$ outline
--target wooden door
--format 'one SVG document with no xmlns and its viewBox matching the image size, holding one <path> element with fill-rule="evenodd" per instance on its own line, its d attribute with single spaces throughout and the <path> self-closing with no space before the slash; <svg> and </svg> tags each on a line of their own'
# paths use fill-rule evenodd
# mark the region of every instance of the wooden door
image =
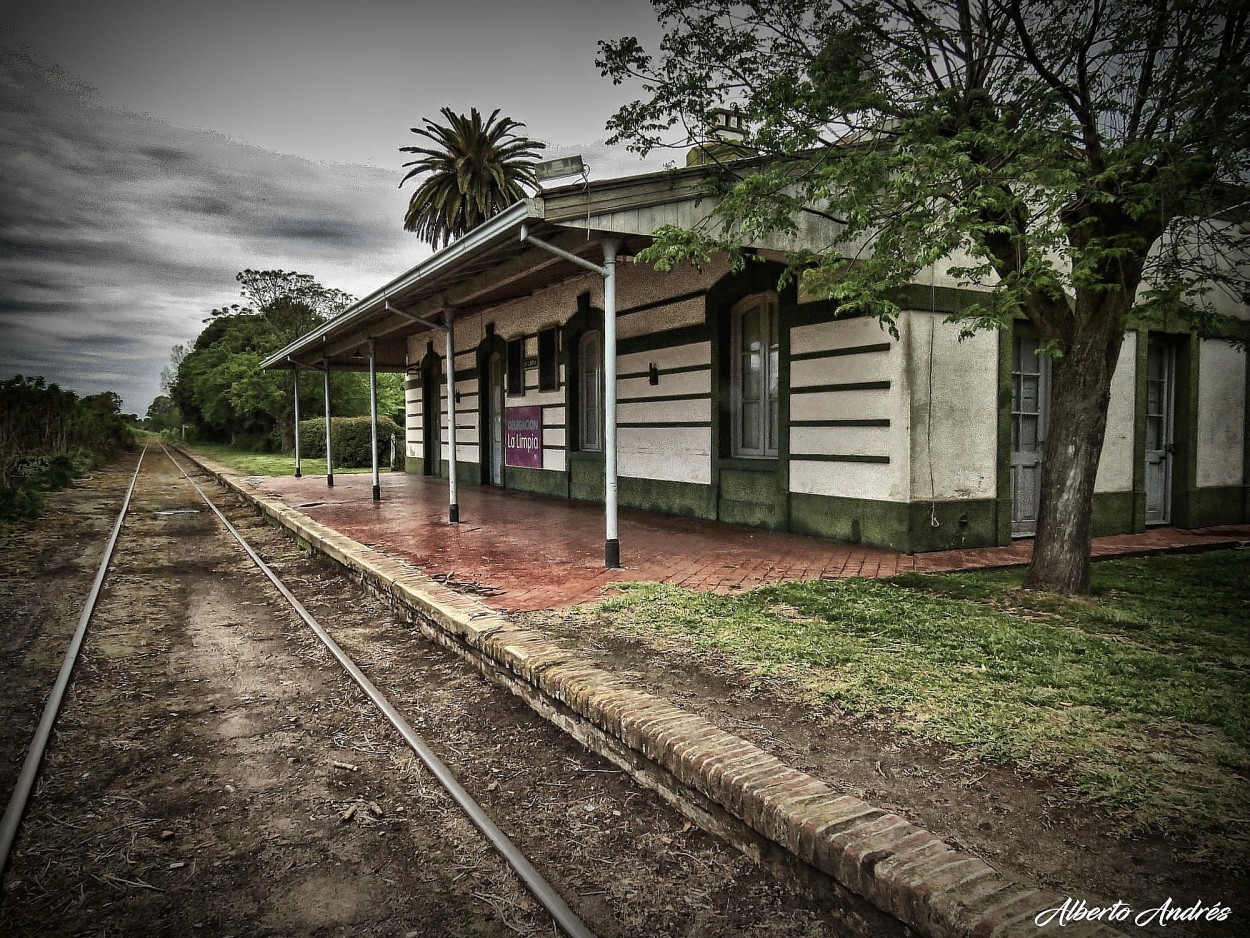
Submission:
<svg viewBox="0 0 1250 938">
<path fill-rule="evenodd" d="M 1170 522 L 1175 381 L 1175 348 L 1163 339 L 1151 337 L 1148 345 L 1146 382 L 1145 455 L 1146 522 L 1150 524 L 1163 524 Z"/>
<path fill-rule="evenodd" d="M 1036 336 L 1016 331 L 1013 340 L 1013 373 L 1011 474 L 1012 490 L 1012 536 L 1028 536 L 1036 533 L 1043 467 L 1042 455 L 1046 436 L 1049 396 L 1049 359 L 1039 354 L 1040 344 Z"/>
<path fill-rule="evenodd" d="M 489 366 L 488 414 L 489 430 L 489 483 L 495 485 L 503 485 L 504 435 L 504 356 L 498 353 L 491 355 Z"/>
<path fill-rule="evenodd" d="M 441 391 L 440 373 L 438 367 L 426 367 L 423 378 L 422 397 L 424 474 L 431 476 L 442 476 Z"/>
</svg>

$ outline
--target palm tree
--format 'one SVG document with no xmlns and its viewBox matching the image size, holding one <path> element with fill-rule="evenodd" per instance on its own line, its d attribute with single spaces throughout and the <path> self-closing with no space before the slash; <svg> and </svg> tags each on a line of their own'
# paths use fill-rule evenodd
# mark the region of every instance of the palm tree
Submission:
<svg viewBox="0 0 1250 938">
<path fill-rule="evenodd" d="M 418 174 L 429 174 L 412 195 L 404 221 L 404 229 L 416 232 L 435 247 L 451 242 L 528 194 L 523 186 L 537 187 L 532 168 L 544 144 L 515 133 L 525 125 L 505 116 L 497 121 L 498 108 L 484 122 L 476 107 L 466 116 L 445 107 L 440 110 L 447 123 L 442 125 L 426 117 L 424 128 L 411 128 L 413 133 L 431 140 L 434 147 L 401 147 L 401 152 L 417 154 L 419 158 L 403 165 L 412 168 L 399 185 Z"/>
</svg>

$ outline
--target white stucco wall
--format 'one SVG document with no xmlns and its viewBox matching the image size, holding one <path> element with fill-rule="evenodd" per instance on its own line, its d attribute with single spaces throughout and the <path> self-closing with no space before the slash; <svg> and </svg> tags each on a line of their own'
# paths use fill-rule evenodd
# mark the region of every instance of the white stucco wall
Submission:
<svg viewBox="0 0 1250 938">
<path fill-rule="evenodd" d="M 698 342 L 618 356 L 618 374 L 640 376 L 620 378 L 617 384 L 618 406 L 618 470 L 621 476 L 708 484 L 711 480 L 711 347 L 709 342 Z M 651 385 L 647 374 L 652 363 L 658 370 L 658 384 Z M 696 423 L 700 426 L 664 426 L 676 423 Z M 639 423 L 649 424 L 645 427 L 628 426 Z M 669 373 L 669 369 L 680 369 L 679 373 Z"/>
<path fill-rule="evenodd" d="M 908 393 L 901 346 L 874 319 L 858 318 L 794 327 L 790 333 L 791 355 L 815 356 L 791 362 L 790 371 L 790 490 L 797 493 L 880 500 L 907 500 L 910 456 L 907 440 L 909 420 L 904 406 Z M 794 426 L 797 421 L 887 419 L 891 423 L 886 427 Z M 801 456 L 827 454 L 888 457 L 889 463 L 804 460 Z M 804 388 L 889 381 L 889 388 L 846 388 L 806 392 Z M 820 354 L 882 344 L 887 348 L 850 354 Z M 905 337 L 906 324 L 899 324 Z"/>
<path fill-rule="evenodd" d="M 419 459 L 422 455 L 423 431 L 421 418 L 422 410 L 422 390 L 419 386 L 405 389 L 405 428 L 406 456 Z M 408 379 L 419 378 L 418 374 L 406 376 Z"/>
<path fill-rule="evenodd" d="M 1242 485 L 1243 477 L 1246 391 L 1246 352 L 1222 340 L 1202 340 L 1199 350 L 1199 364 L 1196 480 L 1199 487 Z"/>
<path fill-rule="evenodd" d="M 1133 486 L 1136 409 L 1136 376 L 1137 333 L 1130 333 L 1125 336 L 1112 380 L 1105 437 L 1095 483 L 1095 492 L 1130 492 Z"/>
<path fill-rule="evenodd" d="M 999 332 L 990 329 L 959 341 L 960 325 L 944 321 L 944 314 L 912 311 L 901 314 L 899 324 L 905 324 L 907 367 L 911 392 L 911 498 L 916 501 L 995 498 L 997 469 Z"/>
</svg>

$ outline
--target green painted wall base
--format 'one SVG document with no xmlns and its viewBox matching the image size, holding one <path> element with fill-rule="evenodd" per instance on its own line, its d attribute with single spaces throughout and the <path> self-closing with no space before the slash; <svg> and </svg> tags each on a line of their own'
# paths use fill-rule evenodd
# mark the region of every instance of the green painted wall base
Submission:
<svg viewBox="0 0 1250 938">
<path fill-rule="evenodd" d="M 912 553 L 1001 545 L 1000 520 L 1011 504 L 994 499 L 904 503 L 791 493 L 782 512 L 774 506 L 775 475 L 768 473 L 722 473 L 722 494 L 718 504 L 714 487 L 708 484 L 619 477 L 619 506 L 706 520 L 723 521 Z M 506 467 L 506 488 L 551 496 L 603 503 L 602 459 L 592 456 L 574 456 L 567 472 Z M 1177 527 L 1199 527 L 1250 522 L 1250 485 L 1191 489 L 1184 500 L 1188 517 L 1173 519 Z M 1134 532 L 1142 492 L 1095 493 L 1091 523 L 1092 536 L 1099 537 Z M 477 462 L 457 464 L 461 483 L 478 484 L 480 470 Z M 423 459 L 409 456 L 404 466 L 407 473 L 422 474 Z M 726 499 L 725 490 L 736 497 Z M 448 469 L 443 461 L 443 478 Z"/>
<path fill-rule="evenodd" d="M 786 493 L 779 487 L 777 471 L 750 471 L 722 468 L 719 473 L 719 494 L 716 507 L 718 520 L 728 523 L 740 524 L 774 530 L 785 530 L 787 526 L 787 514 Z"/>
<path fill-rule="evenodd" d="M 604 463 L 602 455 L 570 452 L 568 456 L 567 486 L 566 493 L 567 497 L 578 500 L 601 502 L 604 500 Z"/>
<path fill-rule="evenodd" d="M 695 483 L 622 477 L 618 481 L 618 499 L 621 506 L 685 517 L 713 520 L 715 516 L 715 499 L 710 485 Z"/>
<path fill-rule="evenodd" d="M 909 550 L 908 525 L 908 506 L 903 503 L 792 493 L 790 497 L 790 532 L 860 544 L 878 546 L 905 552 Z"/>
<path fill-rule="evenodd" d="M 548 470 L 516 467 L 504 467 L 504 481 L 507 488 L 557 497 L 568 497 L 568 475 L 563 471 Z"/>
<path fill-rule="evenodd" d="M 457 481 L 461 484 L 480 484 L 481 478 L 481 471 L 480 464 L 476 461 L 467 461 L 457 460 Z M 439 478 L 445 479 L 449 478 L 449 464 L 447 460 L 441 460 Z"/>
<path fill-rule="evenodd" d="M 907 513 L 908 531 L 907 550 L 912 553 L 991 546 L 996 545 L 996 499 L 987 498 L 956 501 L 940 501 L 932 503 L 916 502 L 909 504 Z"/>
<path fill-rule="evenodd" d="M 1250 502 L 1250 485 L 1245 486 L 1224 486 L 1193 489 L 1189 491 L 1187 500 L 1188 516 L 1185 520 L 1185 527 L 1203 527 L 1250 522 L 1250 513 L 1246 510 Z"/>
<path fill-rule="evenodd" d="M 1093 497 L 1091 524 L 1091 536 L 1100 537 L 1135 532 L 1137 508 L 1139 503 L 1144 504 L 1144 493 L 1137 493 L 1133 491 L 1095 493 Z"/>
</svg>

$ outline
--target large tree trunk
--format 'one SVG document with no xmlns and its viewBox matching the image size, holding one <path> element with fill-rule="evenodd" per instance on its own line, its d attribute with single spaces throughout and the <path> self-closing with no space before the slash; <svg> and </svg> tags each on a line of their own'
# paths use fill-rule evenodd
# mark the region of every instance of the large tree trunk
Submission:
<svg viewBox="0 0 1250 938">
<path fill-rule="evenodd" d="M 1052 360 L 1049 432 L 1044 447 L 1040 505 L 1032 562 L 1024 584 L 1026 588 L 1070 594 L 1088 592 L 1090 582 L 1091 518 L 1095 479 L 1105 434 L 1111 383 L 1123 338 L 1122 317 L 1104 308 L 1086 318 L 1067 342 L 1063 355 Z M 1114 303 L 1119 298 L 1103 298 L 1103 304 Z"/>
</svg>

